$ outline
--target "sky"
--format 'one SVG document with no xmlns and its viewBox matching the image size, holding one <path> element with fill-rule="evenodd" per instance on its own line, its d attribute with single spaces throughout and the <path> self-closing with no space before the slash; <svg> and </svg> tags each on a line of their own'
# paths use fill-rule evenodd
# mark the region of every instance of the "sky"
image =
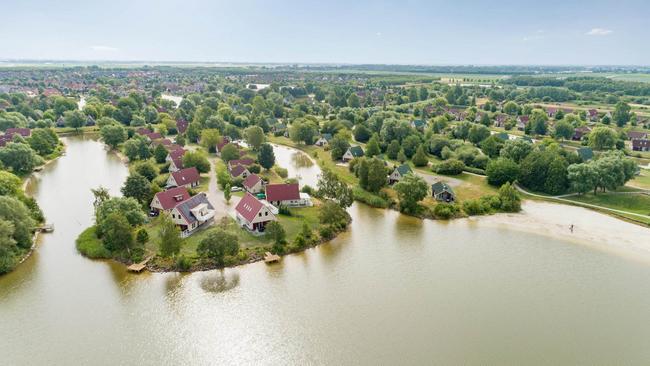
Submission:
<svg viewBox="0 0 650 366">
<path fill-rule="evenodd" d="M 426 1 L 422 0 L 402 1 L 336 0 L 329 1 L 233 0 L 2 0 L 0 4 L 0 59 L 231 62 L 254 63 L 314 63 L 462 65 L 650 65 L 650 0 L 589 1 L 551 0 Z"/>
</svg>

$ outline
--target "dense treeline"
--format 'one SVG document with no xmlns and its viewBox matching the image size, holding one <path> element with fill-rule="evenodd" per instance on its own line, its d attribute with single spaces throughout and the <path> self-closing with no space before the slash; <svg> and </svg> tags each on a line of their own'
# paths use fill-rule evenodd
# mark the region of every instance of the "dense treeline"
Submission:
<svg viewBox="0 0 650 366">
<path fill-rule="evenodd" d="M 625 95 L 636 96 L 650 96 L 650 84 L 641 82 L 624 81 L 614 80 L 602 77 L 571 77 L 567 78 L 551 77 L 521 76 L 516 76 L 502 81 L 505 83 L 520 86 L 529 86 L 564 87 L 572 91 L 581 92 L 621 93 Z"/>
</svg>

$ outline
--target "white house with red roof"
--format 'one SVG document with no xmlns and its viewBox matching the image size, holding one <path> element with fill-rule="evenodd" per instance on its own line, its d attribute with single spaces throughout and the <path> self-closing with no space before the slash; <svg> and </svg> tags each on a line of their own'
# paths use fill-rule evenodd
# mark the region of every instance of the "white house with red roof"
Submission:
<svg viewBox="0 0 650 366">
<path fill-rule="evenodd" d="M 277 220 L 270 207 L 266 204 L 258 199 L 250 193 L 246 193 L 246 195 L 240 200 L 235 209 L 236 217 L 238 224 L 250 231 L 260 233 L 264 232 L 266 226 L 269 222 Z"/>
<path fill-rule="evenodd" d="M 300 192 L 298 183 L 285 184 L 270 184 L 266 186 L 266 200 L 273 205 L 277 207 L 281 206 L 302 207 L 311 205 L 311 201 L 309 195 Z"/>
<path fill-rule="evenodd" d="M 170 164 L 169 167 L 169 172 L 174 172 L 183 169 L 182 160 L 183 155 L 185 154 L 186 150 L 185 150 L 181 148 L 169 152 L 166 158 L 166 161 Z"/>
<path fill-rule="evenodd" d="M 204 225 L 209 225 L 214 222 L 215 210 L 214 208 L 208 200 L 205 193 L 200 193 L 180 203 L 170 210 L 171 219 L 181 228 L 181 237 L 186 237 L 192 234 L 195 230 Z"/>
<path fill-rule="evenodd" d="M 169 189 L 165 191 L 159 192 L 155 194 L 150 205 L 151 210 L 158 213 L 162 211 L 166 212 L 170 212 L 175 206 L 184 201 L 189 199 L 190 195 L 185 187 L 175 187 Z"/>
<path fill-rule="evenodd" d="M 248 192 L 252 194 L 256 194 L 262 192 L 264 188 L 264 182 L 258 175 L 254 174 L 250 174 L 243 182 L 243 186 L 246 190 Z"/>
<path fill-rule="evenodd" d="M 190 188 L 198 186 L 200 181 L 200 175 L 196 167 L 191 167 L 172 172 L 171 172 L 169 177 L 167 181 L 167 187 L 183 187 Z"/>
<path fill-rule="evenodd" d="M 228 163 L 228 167 L 231 168 L 238 165 L 243 165 L 241 166 L 247 167 L 255 163 L 255 161 L 253 159 L 249 158 L 244 158 L 240 159 L 230 160 Z"/>
<path fill-rule="evenodd" d="M 246 179 L 251 174 L 250 172 L 245 166 L 241 165 L 236 165 L 231 168 L 227 169 L 233 178 L 239 178 Z"/>
</svg>

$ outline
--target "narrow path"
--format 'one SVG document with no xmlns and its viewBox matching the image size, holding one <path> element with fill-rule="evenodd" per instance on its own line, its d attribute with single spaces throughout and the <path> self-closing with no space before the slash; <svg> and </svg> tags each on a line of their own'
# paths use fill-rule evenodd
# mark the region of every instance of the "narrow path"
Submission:
<svg viewBox="0 0 650 366">
<path fill-rule="evenodd" d="M 514 185 L 518 191 L 527 195 L 540 198 L 549 199 L 565 202 L 575 205 L 602 210 L 608 211 L 616 213 L 634 216 L 650 220 L 650 216 L 611 208 L 606 207 L 592 204 L 575 201 L 563 198 L 570 195 L 575 195 L 575 193 L 567 195 L 553 196 L 546 196 L 534 193 L 527 191 L 517 184 L 515 183 Z M 629 193 L 627 192 L 620 192 L 623 193 Z"/>
</svg>

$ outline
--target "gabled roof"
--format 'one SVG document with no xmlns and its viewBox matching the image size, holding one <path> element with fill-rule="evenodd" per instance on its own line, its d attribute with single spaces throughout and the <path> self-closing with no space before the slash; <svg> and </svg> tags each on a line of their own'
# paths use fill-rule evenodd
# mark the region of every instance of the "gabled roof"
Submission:
<svg viewBox="0 0 650 366">
<path fill-rule="evenodd" d="M 636 148 L 650 148 L 650 140 L 646 139 L 633 139 L 632 142 L 632 146 Z"/>
<path fill-rule="evenodd" d="M 348 150 L 352 155 L 354 157 L 360 157 L 364 155 L 363 149 L 359 146 L 351 146 Z"/>
<path fill-rule="evenodd" d="M 418 127 L 416 128 L 422 127 L 426 124 L 425 123 L 423 120 L 419 119 L 416 119 L 412 121 L 413 126 Z"/>
<path fill-rule="evenodd" d="M 181 120 L 176 121 L 177 131 L 180 135 L 181 134 L 185 133 L 189 124 L 187 121 L 181 119 Z"/>
<path fill-rule="evenodd" d="M 250 174 L 243 182 L 244 183 L 242 183 L 245 188 L 249 188 L 249 189 L 253 187 L 259 182 L 261 181 L 261 179 L 258 175 L 254 174 Z"/>
<path fill-rule="evenodd" d="M 509 136 L 508 133 L 504 132 L 501 132 L 494 135 L 501 139 L 505 141 L 505 140 L 509 140 Z"/>
<path fill-rule="evenodd" d="M 184 185 L 189 184 L 200 181 L 200 175 L 196 167 L 191 167 L 183 169 L 171 173 L 177 185 Z"/>
<path fill-rule="evenodd" d="M 197 218 L 192 214 L 191 210 L 196 207 L 202 204 L 205 204 L 209 210 L 214 210 L 214 208 L 208 200 L 205 193 L 200 193 L 180 203 L 175 207 L 181 214 L 189 225 L 197 221 Z"/>
<path fill-rule="evenodd" d="M 182 148 L 179 149 L 173 150 L 168 153 L 169 157 L 172 159 L 178 158 L 183 156 L 185 153 L 187 151 Z"/>
<path fill-rule="evenodd" d="M 436 182 L 437 183 L 432 184 L 432 191 L 434 195 L 446 191 L 452 194 L 454 194 L 454 193 L 451 187 L 444 182 L 440 181 Z"/>
<path fill-rule="evenodd" d="M 153 132 L 145 135 L 146 136 L 151 140 L 161 139 L 162 137 L 161 133 Z"/>
<path fill-rule="evenodd" d="M 323 133 L 321 136 L 321 138 L 325 139 L 326 141 L 330 141 L 332 139 L 332 135 L 329 133 Z"/>
<path fill-rule="evenodd" d="M 649 137 L 647 132 L 639 131 L 629 131 L 627 134 L 627 135 L 630 140 L 637 139 L 641 139 Z"/>
<path fill-rule="evenodd" d="M 165 191 L 159 192 L 155 195 L 162 206 L 163 210 L 168 210 L 174 207 L 180 203 L 190 198 L 190 195 L 185 187 L 175 187 Z"/>
<path fill-rule="evenodd" d="M 136 130 L 136 132 L 140 135 L 144 135 L 142 136 L 148 135 L 152 133 L 152 131 L 146 128 L 142 127 L 141 127 Z"/>
<path fill-rule="evenodd" d="M 247 169 L 245 166 L 241 165 L 236 165 L 229 169 L 230 173 L 233 177 L 237 177 L 244 173 Z"/>
<path fill-rule="evenodd" d="M 275 201 L 296 200 L 300 199 L 299 184 L 297 183 L 293 183 L 289 184 L 270 184 L 266 186 L 266 197 L 267 201 Z"/>
<path fill-rule="evenodd" d="M 402 177 L 403 176 L 411 172 L 413 172 L 412 171 L 411 167 L 407 164 L 403 164 L 397 167 L 396 168 L 396 169 Z"/>
<path fill-rule="evenodd" d="M 253 220 L 264 205 L 261 201 L 249 193 L 245 193 L 247 194 L 240 200 L 235 209 L 241 216 L 249 222 Z"/>
<path fill-rule="evenodd" d="M 16 135 L 16 134 L 20 135 L 24 137 L 29 137 L 31 134 L 31 130 L 28 128 L 9 128 L 5 131 L 5 135 L 10 136 Z"/>
<path fill-rule="evenodd" d="M 255 161 L 252 159 L 248 158 L 244 158 L 242 159 L 238 159 L 232 160 L 228 162 L 229 166 L 235 166 L 237 165 L 248 166 L 252 165 Z"/>
</svg>

